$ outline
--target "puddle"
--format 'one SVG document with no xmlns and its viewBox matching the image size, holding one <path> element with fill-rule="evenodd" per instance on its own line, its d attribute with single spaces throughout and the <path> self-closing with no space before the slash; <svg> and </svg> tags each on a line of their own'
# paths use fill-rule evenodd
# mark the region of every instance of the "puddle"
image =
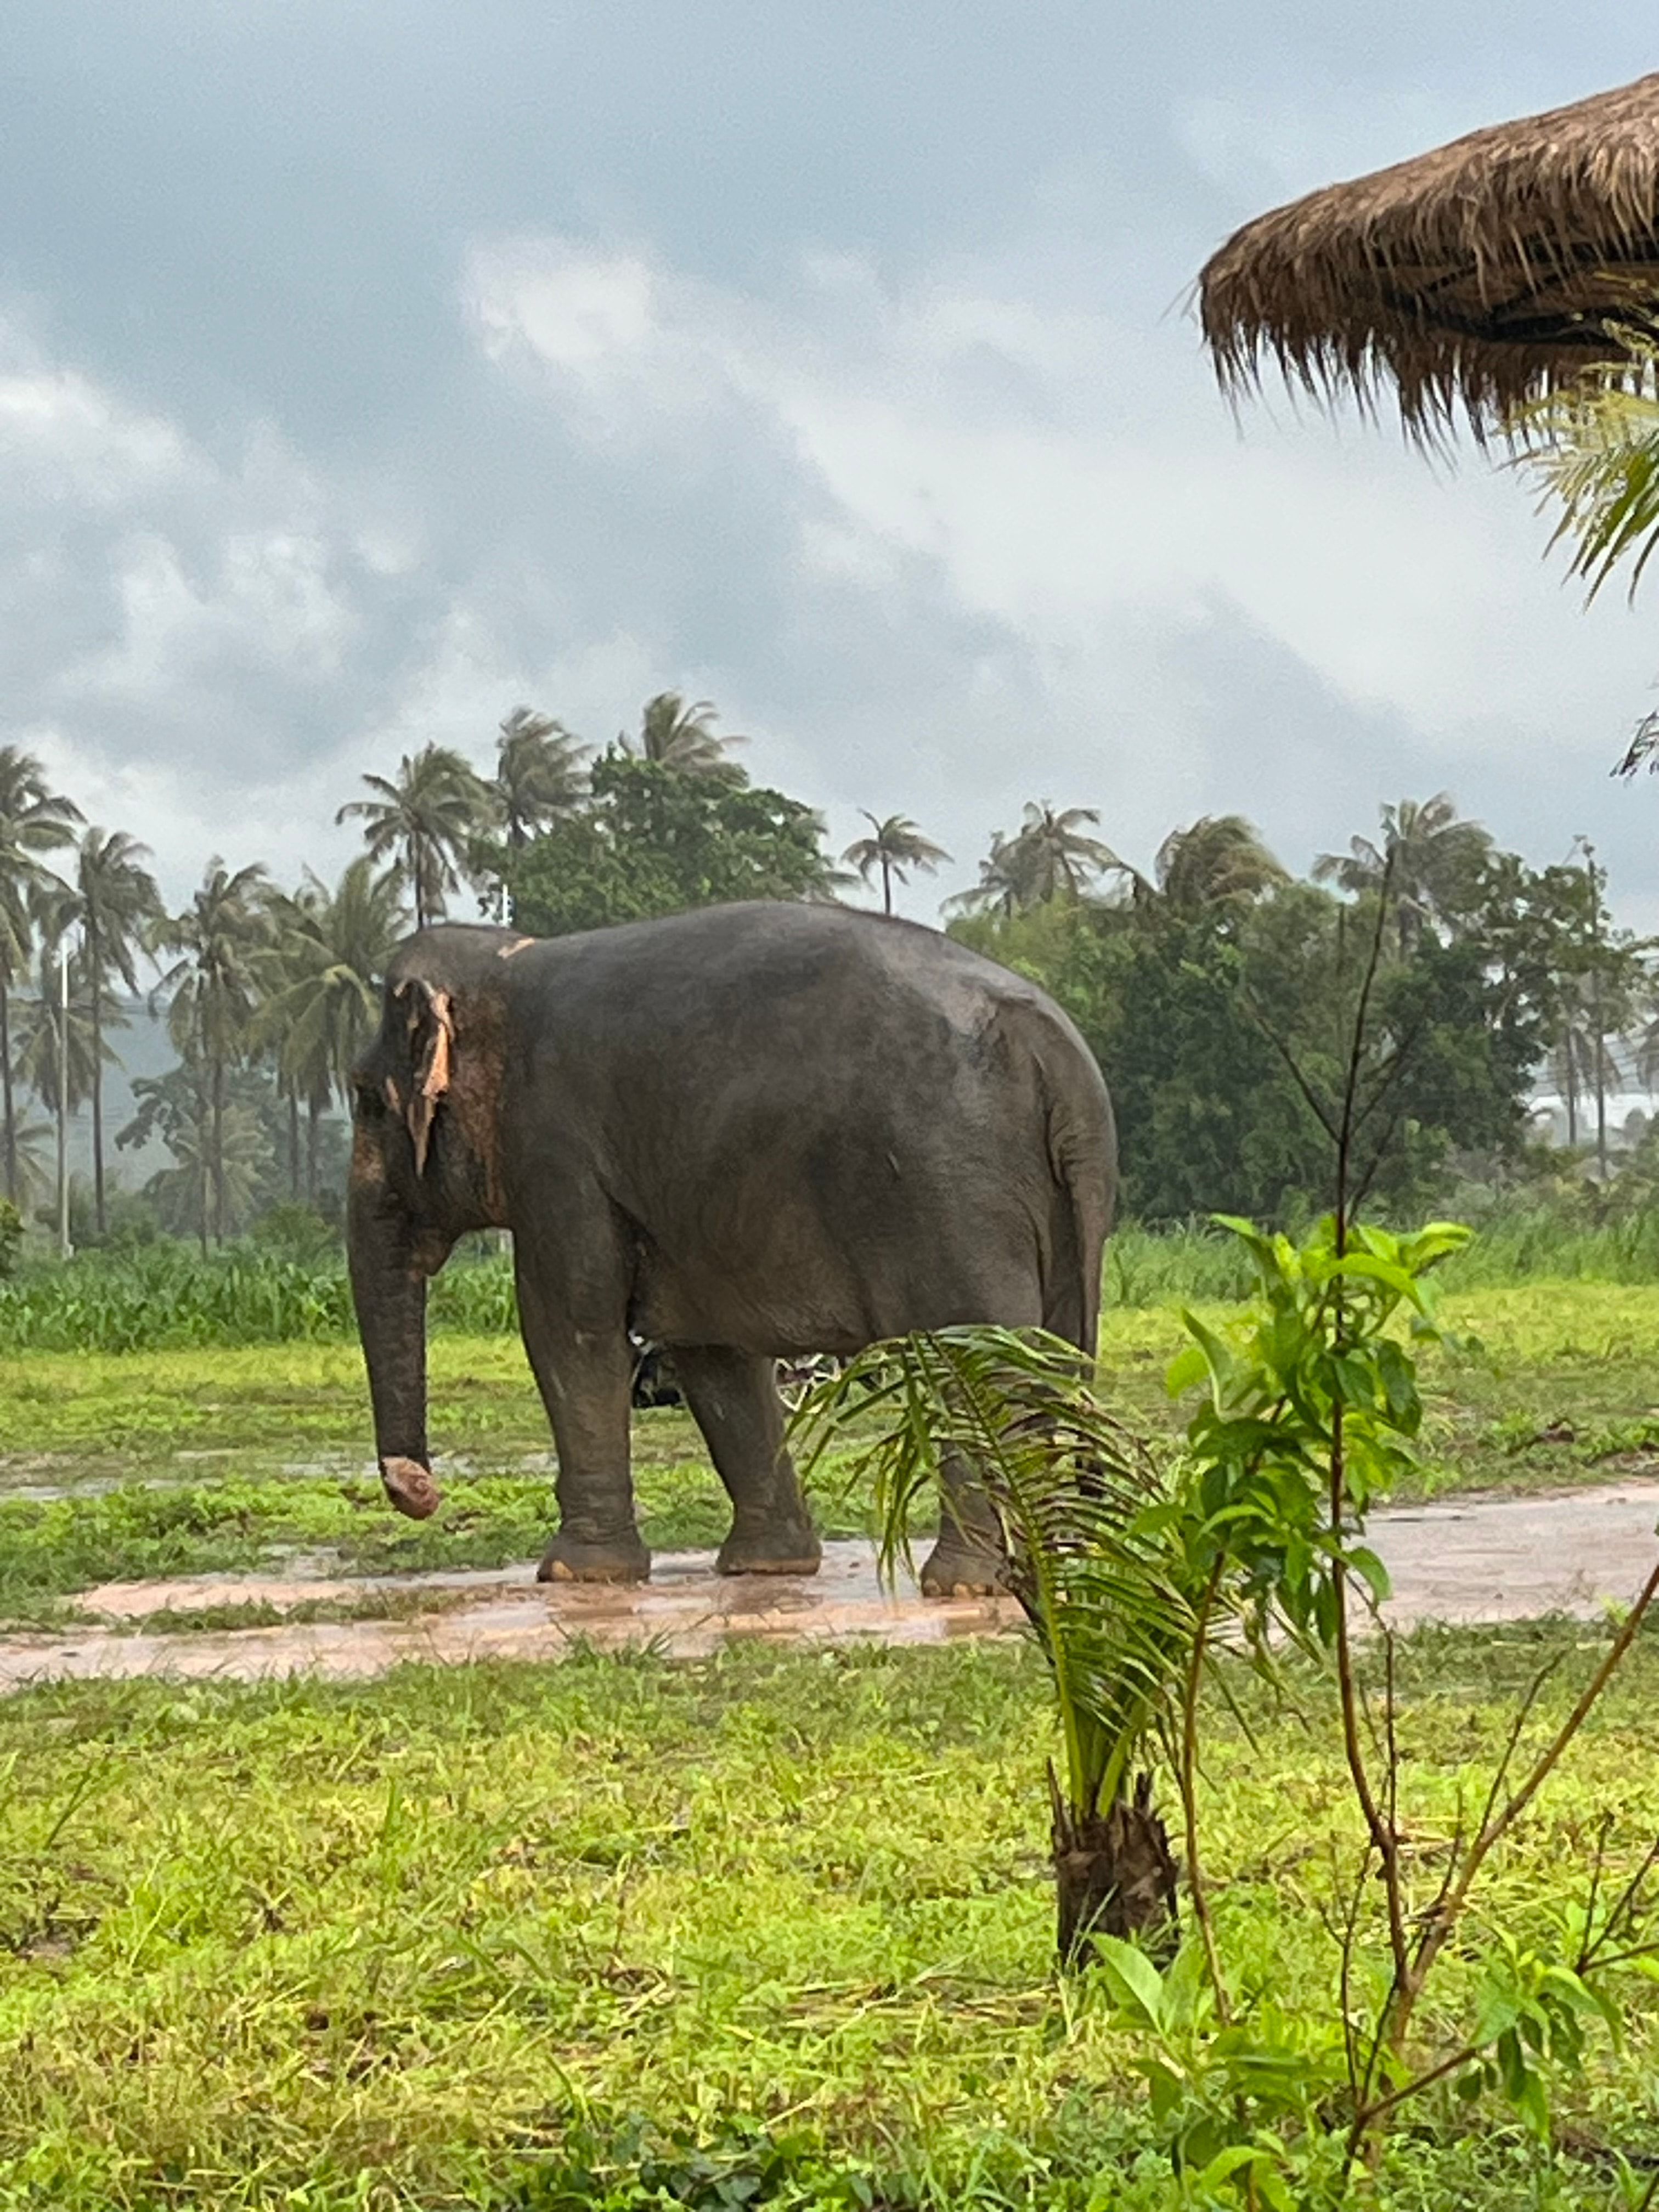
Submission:
<svg viewBox="0 0 1659 2212">
<path fill-rule="evenodd" d="M 0 1691 L 44 1680 L 147 1675 L 248 1680 L 307 1671 L 331 1677 L 372 1677 L 406 1661 L 459 1662 L 485 1658 L 556 1659 L 578 1643 L 610 1650 L 658 1644 L 678 1656 L 703 1656 L 724 1642 L 745 1637 L 777 1644 L 872 1640 L 891 1644 L 938 1644 L 963 1636 L 1005 1633 L 1018 1621 L 1018 1608 L 1007 1598 L 924 1602 L 914 1590 L 884 1591 L 869 1544 L 829 1543 L 817 1577 L 719 1577 L 710 1552 L 659 1554 L 650 1584 L 631 1588 L 535 1584 L 532 1566 L 426 1576 L 315 1581 L 293 1577 L 218 1577 L 103 1586 L 76 1601 L 113 1620 L 135 1620 L 161 1608 L 337 1600 L 413 1588 L 477 1591 L 477 1599 L 430 1617 L 289 1625 L 234 1631 L 150 1634 L 98 1630 L 0 1638 Z"/>
<path fill-rule="evenodd" d="M 42 1680 L 149 1675 L 249 1680 L 301 1672 L 342 1679 L 374 1676 L 409 1660 L 453 1663 L 486 1658 L 555 1660 L 579 1643 L 611 1650 L 653 1644 L 678 1656 L 697 1656 L 741 1637 L 781 1644 L 865 1641 L 915 1645 L 1010 1632 L 1021 1617 L 1007 1598 L 924 1601 L 911 1585 L 884 1590 L 868 1542 L 830 1541 L 817 1577 L 719 1577 L 708 1551 L 659 1554 L 651 1583 L 627 1589 L 535 1584 L 532 1565 L 406 1577 L 349 1577 L 308 1573 L 299 1558 L 276 1573 L 108 1584 L 79 1596 L 82 1607 L 123 1626 L 0 1638 L 0 1692 Z M 1521 1620 L 1560 1612 L 1587 1618 L 1634 1596 L 1656 1557 L 1659 1483 L 1633 1480 L 1543 1497 L 1463 1499 L 1377 1514 L 1370 1534 L 1394 1581 L 1389 1616 L 1401 1627 L 1428 1620 L 1464 1624 Z M 126 1626 L 161 1611 L 241 1604 L 289 1607 L 323 1600 L 340 1602 L 420 1590 L 459 1594 L 459 1601 L 436 1614 L 155 1634 Z"/>
</svg>

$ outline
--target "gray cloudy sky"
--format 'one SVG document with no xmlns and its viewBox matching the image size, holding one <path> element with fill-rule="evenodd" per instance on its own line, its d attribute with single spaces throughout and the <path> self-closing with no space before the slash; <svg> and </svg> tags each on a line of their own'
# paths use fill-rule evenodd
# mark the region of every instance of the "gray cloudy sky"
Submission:
<svg viewBox="0 0 1659 2212">
<path fill-rule="evenodd" d="M 1212 246 L 1263 206 L 1479 125 L 1622 82 L 1656 62 L 1629 0 L 1401 0 L 1387 9 L 1317 0 L 1194 0 L 1179 10 L 1043 0 L 678 0 L 578 5 L 538 0 L 9 0 L 0 41 L 0 718 L 99 818 L 145 836 L 176 899 L 212 854 L 332 870 L 352 848 L 331 819 L 361 772 L 433 738 L 486 757 L 501 714 L 527 699 L 603 742 L 667 685 L 716 700 L 754 775 L 821 805 L 840 845 L 864 808 L 912 813 L 959 861 L 910 902 L 927 915 L 1029 798 L 1097 806 L 1110 842 L 1143 866 L 1167 829 L 1202 811 L 1245 811 L 1292 866 L 1373 822 L 1379 800 L 1442 788 L 1540 861 L 1595 836 L 1630 918 L 1659 925 L 1659 782 L 1614 787 L 1606 771 L 1659 676 L 1659 598 L 1583 611 L 1520 486 L 1473 455 L 1437 472 L 1380 434 L 1255 407 L 1235 426 L 1211 383 L 1181 299 Z"/>
</svg>

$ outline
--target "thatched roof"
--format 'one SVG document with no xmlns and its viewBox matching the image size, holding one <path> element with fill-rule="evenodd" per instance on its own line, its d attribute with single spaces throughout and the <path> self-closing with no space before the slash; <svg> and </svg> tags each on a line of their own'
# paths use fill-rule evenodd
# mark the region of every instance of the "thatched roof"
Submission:
<svg viewBox="0 0 1659 2212">
<path fill-rule="evenodd" d="M 1626 87 L 1534 118 L 1480 130 L 1432 152 L 1350 182 L 1328 187 L 1245 225 L 1209 261 L 1198 281 L 1202 330 L 1224 385 L 1234 391 L 1255 386 L 1267 362 L 1322 398 L 1346 392 L 1368 408 L 1392 385 L 1408 428 L 1431 435 L 1463 409 L 1478 434 L 1498 424 L 1510 408 L 1621 356 L 1616 328 L 1659 329 L 1659 73 Z"/>
</svg>

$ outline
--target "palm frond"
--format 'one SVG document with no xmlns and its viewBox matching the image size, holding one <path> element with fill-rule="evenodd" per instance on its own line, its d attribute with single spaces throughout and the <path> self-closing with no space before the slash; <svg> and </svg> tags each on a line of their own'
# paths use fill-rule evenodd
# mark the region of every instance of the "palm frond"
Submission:
<svg viewBox="0 0 1659 2212">
<path fill-rule="evenodd" d="M 1142 1445 L 1103 1407 L 1088 1387 L 1075 1346 L 1045 1334 L 980 1327 L 939 1330 L 876 1345 L 807 1396 L 793 1427 L 808 1471 L 832 1446 L 852 1447 L 854 1470 L 872 1479 L 883 1570 L 889 1577 L 908 1554 L 908 1528 L 915 1507 L 939 1486 L 942 1462 L 958 1454 L 983 1484 L 1005 1535 L 1010 1589 L 1022 1606 L 1053 1670 L 1072 1809 L 1081 1818 L 1116 1800 L 1152 1738 L 1172 1717 L 1203 1619 L 1184 1545 L 1183 1520 L 1168 1484 Z"/>
<path fill-rule="evenodd" d="M 1632 599 L 1659 540 L 1659 349 L 1644 333 L 1626 335 L 1630 357 L 1617 376 L 1605 371 L 1548 392 L 1516 412 L 1509 427 L 1521 449 L 1513 460 L 1540 491 L 1540 509 L 1556 504 L 1561 512 L 1550 544 L 1571 546 L 1570 572 L 1583 580 L 1593 599 L 1620 565 L 1631 560 L 1630 594 Z"/>
</svg>

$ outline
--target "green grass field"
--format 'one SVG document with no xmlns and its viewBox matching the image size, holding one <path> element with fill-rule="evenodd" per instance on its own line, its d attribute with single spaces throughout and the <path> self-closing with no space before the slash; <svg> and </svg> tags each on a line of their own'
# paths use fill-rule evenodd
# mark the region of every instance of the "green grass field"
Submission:
<svg viewBox="0 0 1659 2212">
<path fill-rule="evenodd" d="M 65 1686 L 0 1700 L 0 2208 L 186 2207 L 324 2212 L 691 2205 L 1124 2212 L 1164 2203 L 1169 2171 L 1099 1991 L 1054 1979 L 1042 1763 L 1052 1747 L 1042 1668 L 1022 1647 L 785 1654 L 739 1646 L 703 1662 L 581 1656 L 555 1668 L 410 1669 L 368 1686 Z M 369 1571 L 499 1563 L 534 1554 L 550 1524 L 549 1440 L 517 1342 L 501 1334 L 434 1336 L 434 1430 L 449 1495 L 431 1523 L 397 1519 L 372 1476 L 362 1363 L 349 1343 L 8 1357 L 0 1368 L 0 1619 L 47 1622 L 88 1583 L 309 1559 Z M 1581 1483 L 1659 1462 L 1659 1287 L 1577 1282 L 1464 1290 L 1446 1313 L 1473 1345 L 1429 1357 L 1423 1491 Z M 1338 1859 L 1355 1844 L 1320 1685 L 1306 1681 L 1291 1708 L 1215 1713 L 1203 1787 L 1221 1934 L 1254 2011 L 1330 2008 Z M 1615 2156 L 1658 2154 L 1659 1995 L 1632 1972 L 1632 2027 L 1621 2057 L 1598 2032 L 1551 2154 L 1528 2144 L 1498 2109 L 1433 2103 L 1389 2154 L 1374 2201 L 1395 2212 L 1632 2207 Z M 1550 1626 L 1500 1634 L 1419 1635 L 1403 1662 L 1408 1817 L 1425 1881 L 1540 1659 L 1561 1661 L 1530 1727 L 1547 1733 L 1593 1662 L 1602 1631 Z M 1642 1640 L 1622 1685 L 1500 1864 L 1493 1919 L 1536 1934 L 1584 1876 L 1602 1810 L 1611 1811 L 1609 1880 L 1659 1832 L 1659 1638 Z M 635 1430 L 643 1520 L 658 1546 L 715 1539 L 724 1504 L 686 1419 L 655 1411 Z M 1139 1425 L 1172 1428 L 1161 1375 L 1182 1334 L 1173 1308 L 1111 1310 L 1102 1340 L 1104 1386 Z M 861 1529 L 865 1508 L 831 1477 L 816 1500 L 826 1531 Z M 1449 2031 L 1473 1993 L 1455 1963 L 1439 2001 Z"/>
<path fill-rule="evenodd" d="M 1021 2208 L 1109 2212 L 1158 2203 L 1168 2173 L 1099 1990 L 1055 1981 L 1041 1762 L 1050 1747 L 1042 1670 L 1029 1650 L 1005 1644 L 902 1654 L 728 1651 L 702 1663 L 580 1656 L 551 1668 L 415 1669 L 363 1687 L 95 1686 L 36 1691 L 0 1705 L 0 2206 L 161 2209 L 720 2206 Z M 1297 1713 L 1215 1716 L 1204 1799 L 1219 1932 L 1255 2011 L 1329 2007 L 1337 1954 L 1322 1923 L 1354 1835 L 1318 1686 L 1303 1684 Z M 1659 2145 L 1650 2089 L 1659 2059 L 1659 1993 L 1633 1972 L 1625 2054 L 1595 2035 L 1552 2154 L 1527 2143 L 1500 2112 L 1431 2103 L 1387 2162 L 1375 2202 L 1404 2209 L 1617 2206 L 1610 2157 Z M 1607 1878 L 1632 1867 L 1659 1823 L 1651 1729 L 1659 1652 L 1649 1645 L 1498 1871 L 1493 1907 L 1516 1932 L 1536 1935 L 1584 1870 L 1598 1805 L 1616 1805 Z M 1420 1637 L 1402 1662 L 1410 1814 L 1424 1881 L 1550 1632 Z M 1594 1637 L 1573 1633 L 1528 1736 L 1541 1740 L 1592 1663 Z M 1453 1965 L 1435 2024 L 1452 2033 L 1472 2002 L 1469 1972 Z"/>
</svg>

